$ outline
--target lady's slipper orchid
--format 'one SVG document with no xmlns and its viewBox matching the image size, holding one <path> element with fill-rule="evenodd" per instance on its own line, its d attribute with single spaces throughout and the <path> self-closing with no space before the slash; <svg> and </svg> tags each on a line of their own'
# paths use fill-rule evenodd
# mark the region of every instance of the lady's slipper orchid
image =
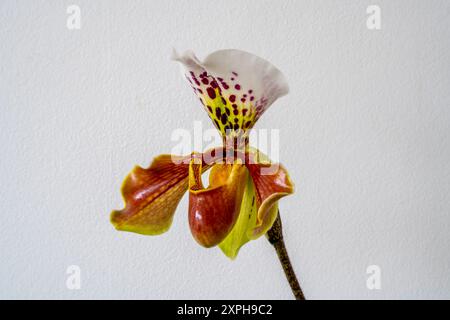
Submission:
<svg viewBox="0 0 450 320">
<path fill-rule="evenodd" d="M 169 229 L 177 206 L 185 191 L 189 189 L 189 223 L 192 234 L 198 243 L 206 247 L 219 246 L 228 257 L 235 258 L 242 245 L 265 234 L 272 226 L 278 214 L 278 199 L 293 192 L 293 185 L 284 166 L 274 165 L 260 152 L 247 146 L 249 132 L 259 118 L 276 99 L 288 93 L 288 86 L 282 73 L 269 62 L 252 54 L 237 50 L 221 50 L 211 54 L 201 63 L 191 51 L 179 56 L 175 51 L 172 58 L 183 65 L 184 75 L 223 138 L 223 146 L 201 153 L 193 153 L 187 156 L 161 155 L 155 158 L 149 168 L 135 167 L 125 180 L 122 187 L 122 192 L 125 203 L 125 209 L 111 212 L 111 221 L 118 230 L 129 231 L 147 235 L 155 235 L 163 233 Z M 209 187 L 203 187 L 200 175 L 210 168 Z"/>
</svg>

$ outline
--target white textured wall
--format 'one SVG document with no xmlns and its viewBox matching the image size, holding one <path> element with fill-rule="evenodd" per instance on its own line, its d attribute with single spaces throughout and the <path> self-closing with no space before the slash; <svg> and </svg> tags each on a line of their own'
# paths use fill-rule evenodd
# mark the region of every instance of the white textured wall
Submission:
<svg viewBox="0 0 450 320">
<path fill-rule="evenodd" d="M 55 1 L 0 1 L 0 210 L 0 298 L 222 298 L 291 299 L 291 294 L 273 250 L 263 238 L 244 247 L 236 261 L 230 262 L 218 249 L 204 250 L 191 237 L 187 222 L 187 198 L 182 199 L 170 232 L 156 238 L 116 232 L 109 222 L 109 211 L 123 207 L 119 189 L 123 178 L 135 163 L 146 167 L 154 156 L 172 150 L 171 131 L 177 128 L 191 129 L 194 120 L 201 120 L 206 128 L 212 124 L 179 74 L 179 67 L 168 59 L 172 48 L 195 50 L 200 57 L 220 48 L 237 48 L 253 52 L 273 62 L 287 75 L 292 93 L 279 101 L 259 120 L 258 128 L 281 128 L 281 159 L 297 185 L 297 193 L 281 202 L 287 246 L 308 298 L 450 298 L 450 89 L 450 1 L 312 1 Z M 382 8 L 382 31 L 371 31 L 366 28 L 366 7 L 376 3 Z M 374 292 L 366 289 L 366 266 L 378 264 L 382 271 L 382 289 Z M 82 30 L 69 31 L 66 27 L 66 7 L 73 2 L 81 7 Z M 66 288 L 66 267 L 73 264 L 82 268 L 82 288 L 71 291 Z"/>
</svg>

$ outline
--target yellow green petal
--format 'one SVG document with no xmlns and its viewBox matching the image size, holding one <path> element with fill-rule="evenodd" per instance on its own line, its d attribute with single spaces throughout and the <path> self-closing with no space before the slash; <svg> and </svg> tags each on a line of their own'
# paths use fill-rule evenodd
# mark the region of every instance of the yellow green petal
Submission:
<svg viewBox="0 0 450 320">
<path fill-rule="evenodd" d="M 219 245 L 220 248 L 226 256 L 232 259 L 236 257 L 241 247 L 250 240 L 249 235 L 256 225 L 256 216 L 257 210 L 255 188 L 251 178 L 249 175 L 246 185 L 241 205 L 239 216 L 237 221 L 231 232 L 228 235 Z"/>
</svg>

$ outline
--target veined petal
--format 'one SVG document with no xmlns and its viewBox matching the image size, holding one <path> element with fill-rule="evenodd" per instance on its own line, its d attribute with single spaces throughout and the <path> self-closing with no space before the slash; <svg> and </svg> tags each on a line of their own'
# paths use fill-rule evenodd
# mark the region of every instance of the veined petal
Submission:
<svg viewBox="0 0 450 320">
<path fill-rule="evenodd" d="M 283 74 L 269 62 L 253 54 L 238 50 L 220 50 L 211 54 L 201 63 L 191 50 L 179 56 L 175 51 L 172 58 L 182 63 L 185 69 L 185 76 L 188 81 L 216 126 L 223 135 L 250 130 L 257 120 L 276 99 L 288 93 L 289 89 Z"/>
<path fill-rule="evenodd" d="M 248 172 L 245 166 L 239 163 L 231 164 L 217 164 L 213 166 L 210 175 L 210 187 L 204 188 L 201 180 L 202 164 L 192 159 L 189 170 L 189 222 L 192 234 L 198 243 L 206 247 L 211 247 L 220 243 L 229 233 L 235 224 L 237 220 L 239 213 L 246 180 Z"/>
<path fill-rule="evenodd" d="M 266 233 L 272 226 L 276 218 L 278 210 L 278 200 L 294 192 L 294 186 L 286 169 L 280 164 L 272 164 L 265 155 L 258 151 L 255 155 L 252 155 L 253 160 L 246 164 L 255 186 L 257 205 L 258 209 L 255 228 L 250 232 L 249 237 L 255 239 Z"/>
<path fill-rule="evenodd" d="M 125 209 L 111 212 L 111 222 L 118 230 L 134 232 L 147 235 L 156 235 L 166 232 L 170 227 L 176 207 L 188 187 L 188 178 L 189 166 L 188 162 L 191 156 L 181 157 L 169 155 L 160 155 L 154 159 L 150 167 L 146 169 L 136 166 L 126 178 L 122 186 L 122 194 L 125 201 Z"/>
</svg>

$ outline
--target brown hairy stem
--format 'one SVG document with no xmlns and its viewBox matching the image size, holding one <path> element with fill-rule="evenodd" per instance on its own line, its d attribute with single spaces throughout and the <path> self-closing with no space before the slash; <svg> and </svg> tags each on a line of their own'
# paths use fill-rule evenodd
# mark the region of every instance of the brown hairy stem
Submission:
<svg viewBox="0 0 450 320">
<path fill-rule="evenodd" d="M 281 264 L 294 296 L 296 300 L 306 300 L 299 283 L 289 258 L 283 237 L 281 219 L 278 211 L 278 215 L 271 229 L 266 234 L 268 240 L 274 247 L 276 251 Z"/>
</svg>

